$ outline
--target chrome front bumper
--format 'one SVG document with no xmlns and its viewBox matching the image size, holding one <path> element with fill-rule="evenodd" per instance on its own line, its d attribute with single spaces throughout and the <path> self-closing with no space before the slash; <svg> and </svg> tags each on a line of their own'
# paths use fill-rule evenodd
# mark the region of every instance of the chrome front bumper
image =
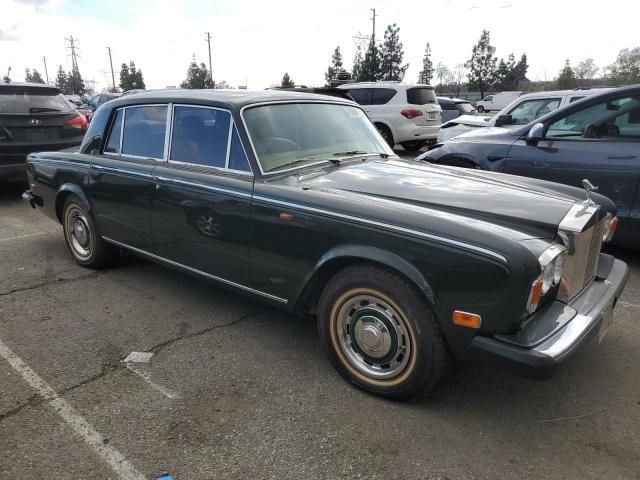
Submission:
<svg viewBox="0 0 640 480">
<path fill-rule="evenodd" d="M 560 365 L 571 357 L 596 334 L 604 332 L 613 309 L 626 284 L 629 273 L 628 266 L 623 262 L 610 257 L 610 268 L 605 277 L 598 277 L 568 305 L 556 302 L 539 315 L 525 334 L 490 338 L 478 336 L 473 339 L 469 347 L 472 359 L 493 364 L 530 378 L 542 379 L 550 377 Z M 540 332 L 542 325 L 560 326 L 545 334 Z"/>
</svg>

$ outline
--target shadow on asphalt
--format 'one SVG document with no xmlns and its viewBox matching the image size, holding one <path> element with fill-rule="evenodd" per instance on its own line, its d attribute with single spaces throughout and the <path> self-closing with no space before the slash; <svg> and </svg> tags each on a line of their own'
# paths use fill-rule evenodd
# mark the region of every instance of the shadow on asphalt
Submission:
<svg viewBox="0 0 640 480">
<path fill-rule="evenodd" d="M 6 202 L 6 201 L 19 199 L 21 195 L 27 188 L 26 182 L 6 182 L 0 181 L 0 203 Z"/>
</svg>

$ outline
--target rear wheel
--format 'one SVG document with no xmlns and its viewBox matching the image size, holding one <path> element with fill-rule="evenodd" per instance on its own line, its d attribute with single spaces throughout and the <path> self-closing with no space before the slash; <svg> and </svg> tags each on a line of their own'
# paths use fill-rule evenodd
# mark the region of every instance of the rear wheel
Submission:
<svg viewBox="0 0 640 480">
<path fill-rule="evenodd" d="M 318 329 L 328 355 L 333 365 L 344 378 L 369 392 L 395 399 L 408 399 L 435 388 L 449 371 L 450 355 L 439 327 L 431 309 L 419 291 L 403 277 L 391 271 L 372 265 L 357 265 L 343 270 L 330 280 L 321 297 L 318 315 Z"/>
<path fill-rule="evenodd" d="M 66 199 L 63 207 L 62 220 L 64 234 L 67 245 L 72 255 L 78 264 L 91 268 L 100 268 L 106 265 L 116 257 L 118 252 L 117 248 L 105 242 L 100 235 L 97 226 L 92 217 L 76 196 L 72 195 Z"/>
<path fill-rule="evenodd" d="M 393 138 L 392 132 L 390 130 L 386 125 L 380 124 L 375 124 L 376 127 L 384 139 L 391 147 L 392 149 L 395 145 L 395 142 Z"/>
<path fill-rule="evenodd" d="M 401 144 L 404 149 L 409 152 L 416 152 L 422 148 L 427 142 L 425 141 L 408 141 Z"/>
<path fill-rule="evenodd" d="M 485 112 L 485 108 L 481 105 L 478 105 L 476 108 L 477 112 L 479 113 L 483 113 Z"/>
</svg>

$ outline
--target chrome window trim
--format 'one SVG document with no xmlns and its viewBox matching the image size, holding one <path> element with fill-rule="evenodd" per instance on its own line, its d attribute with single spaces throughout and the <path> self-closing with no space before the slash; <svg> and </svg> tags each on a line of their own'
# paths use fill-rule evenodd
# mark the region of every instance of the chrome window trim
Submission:
<svg viewBox="0 0 640 480">
<path fill-rule="evenodd" d="M 186 166 L 195 167 L 207 170 L 212 170 L 216 173 L 228 173 L 242 175 L 246 177 L 253 177 L 253 173 L 241 170 L 227 169 L 229 168 L 211 166 L 207 165 L 197 164 L 175 160 L 169 160 L 168 163 L 170 165 L 182 165 Z"/>
<path fill-rule="evenodd" d="M 246 163 L 249 168 L 249 172 L 253 177 L 253 170 L 250 163 L 244 144 L 240 135 L 236 124 L 234 119 L 234 130 L 238 137 L 238 142 L 240 145 L 243 151 L 246 161 Z M 247 171 L 242 170 L 228 169 L 235 172 L 245 172 Z"/>
<path fill-rule="evenodd" d="M 172 106 L 171 125 L 170 134 L 169 151 L 167 154 L 167 162 L 170 164 L 179 164 L 213 169 L 217 171 L 235 173 L 245 175 L 253 176 L 253 172 L 241 139 L 240 140 L 246 158 L 249 171 L 232 169 L 228 168 L 230 156 L 230 149 L 233 129 L 236 128 L 235 121 L 231 110 L 225 108 L 203 105 L 174 103 Z M 225 164 L 224 168 L 210 165 L 205 165 L 177 160 L 172 160 L 170 156 L 170 149 L 172 144 L 174 111 L 175 107 L 182 107 L 199 108 L 217 110 L 229 113 L 230 117 L 229 135 L 228 137 Z"/>
<path fill-rule="evenodd" d="M 244 198 L 251 198 L 253 194 L 231 189 L 209 185 L 177 179 L 161 176 L 156 176 L 156 181 L 171 184 L 195 187 L 236 196 Z"/>
<path fill-rule="evenodd" d="M 173 104 L 169 102 L 168 106 L 167 117 L 167 121 L 165 127 L 165 138 L 163 156 L 163 160 L 165 163 L 168 162 L 169 151 L 169 147 L 172 129 L 173 109 Z"/>
<path fill-rule="evenodd" d="M 138 253 L 180 268 L 219 282 L 228 285 L 241 289 L 248 292 L 263 296 L 265 297 L 284 304 L 288 304 L 288 300 L 238 283 L 204 272 L 168 259 L 131 246 L 103 236 L 103 239 L 108 242 L 123 248 L 131 250 Z"/>
<path fill-rule="evenodd" d="M 360 109 L 366 116 L 366 113 L 362 107 L 354 102 L 346 100 L 341 101 L 339 100 L 334 101 L 328 100 L 284 100 L 257 102 L 243 106 L 240 110 L 240 116 L 243 126 L 248 138 L 253 154 L 262 176 L 271 176 L 281 174 L 286 172 L 300 169 L 315 165 L 326 163 L 326 161 L 321 161 L 298 166 L 273 172 L 265 173 L 263 169 L 255 148 L 252 138 L 244 118 L 244 111 L 247 109 L 268 105 L 287 104 L 325 104 L 347 106 Z"/>
<path fill-rule="evenodd" d="M 125 169 L 94 164 L 92 168 L 99 171 L 108 171 L 118 173 L 122 173 L 124 174 L 147 178 L 153 178 L 152 174 Z"/>
<path fill-rule="evenodd" d="M 408 228 L 364 218 L 303 205 L 275 199 L 258 195 L 253 195 L 253 201 L 261 201 L 277 205 L 288 207 L 341 219 L 347 220 L 380 228 L 421 238 L 432 241 L 462 248 L 494 258 L 506 264 L 508 263 L 506 257 L 501 254 L 479 246 L 456 240 Z"/>
<path fill-rule="evenodd" d="M 122 107 L 123 111 L 124 109 L 123 120 L 121 129 L 120 146 L 120 157 L 128 157 L 138 159 L 147 159 L 164 162 L 166 143 L 166 136 L 163 146 L 163 153 L 162 158 L 153 157 L 147 156 L 140 156 L 131 154 L 123 153 L 122 150 L 124 135 L 124 128 L 126 121 L 126 116 L 127 110 L 135 108 L 151 107 L 158 106 L 167 108 L 166 123 L 169 119 L 169 114 L 171 103 L 155 103 L 151 104 L 129 105 Z M 166 124 L 165 126 L 165 136 L 166 134 Z"/>
</svg>

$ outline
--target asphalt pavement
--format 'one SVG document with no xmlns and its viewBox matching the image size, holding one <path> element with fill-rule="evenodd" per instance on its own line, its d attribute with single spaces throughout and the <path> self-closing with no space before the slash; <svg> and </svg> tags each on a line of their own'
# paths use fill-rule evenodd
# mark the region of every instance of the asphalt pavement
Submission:
<svg viewBox="0 0 640 480">
<path fill-rule="evenodd" d="M 342 380 L 333 370 L 320 347 L 313 318 L 283 314 L 210 283 L 125 255 L 114 267 L 96 272 L 76 265 L 67 251 L 60 226 L 20 201 L 21 186 L 0 185 L 0 479 L 101 479 L 150 478 L 165 472 L 179 479 L 541 479 L 640 479 L 640 255 L 636 252 L 615 250 L 632 268 L 630 281 L 614 312 L 615 323 L 601 344 L 591 343 L 570 365 L 549 381 L 535 382 L 479 365 L 460 365 L 448 381 L 430 397 L 411 403 L 387 401 L 359 391 Z M 123 364 L 130 352 L 154 352 L 148 363 Z"/>
</svg>

